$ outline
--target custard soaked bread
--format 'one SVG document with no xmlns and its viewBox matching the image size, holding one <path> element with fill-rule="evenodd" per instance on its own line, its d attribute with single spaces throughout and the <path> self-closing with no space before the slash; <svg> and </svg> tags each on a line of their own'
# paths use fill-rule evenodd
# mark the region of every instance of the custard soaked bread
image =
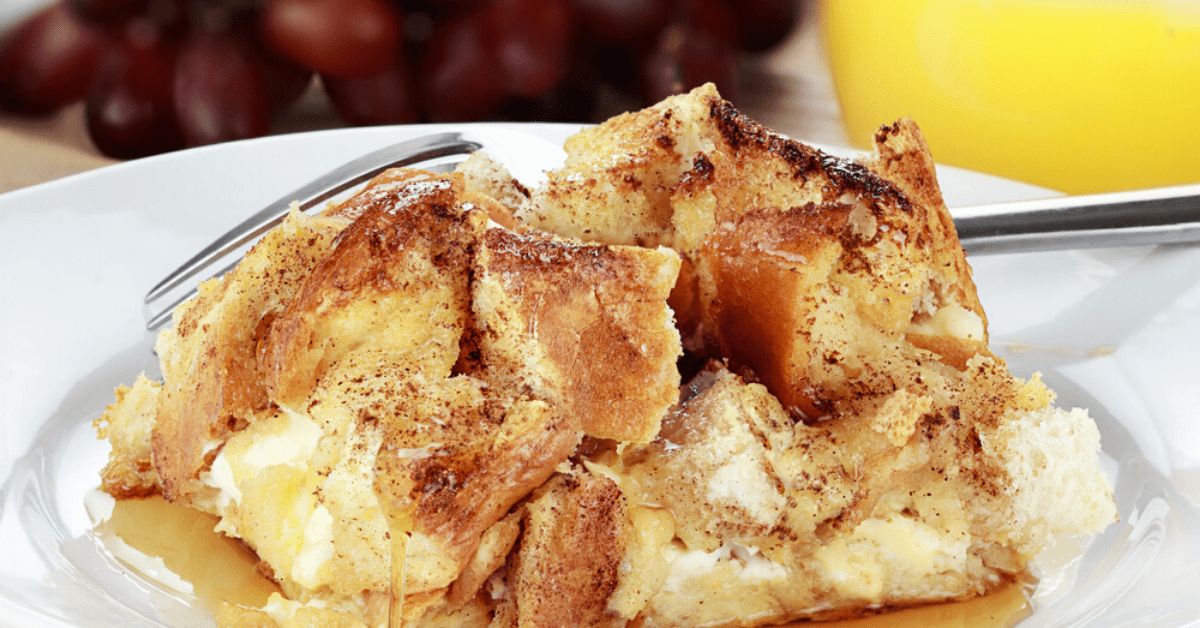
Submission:
<svg viewBox="0 0 1200 628">
<path fill-rule="evenodd" d="M 672 298 L 688 347 L 730 359 L 736 368 L 750 368 L 787 406 L 812 419 L 824 414 L 823 404 L 861 392 L 884 392 L 900 387 L 895 371 L 913 360 L 899 354 L 917 347 L 934 351 L 936 357 L 961 368 L 968 357 L 986 349 L 986 321 L 950 218 L 938 192 L 933 164 L 914 124 L 904 120 L 879 132 L 877 158 L 865 164 L 839 159 L 772 133 L 741 115 L 709 85 L 642 111 L 620 116 L 567 141 L 568 162 L 518 210 L 518 218 L 557 233 L 615 244 L 665 243 L 684 256 L 684 278 Z"/>
<path fill-rule="evenodd" d="M 1017 380 L 987 348 L 986 321 L 918 130 L 907 120 L 881 130 L 873 159 L 851 163 L 773 134 L 743 117 L 708 86 L 582 132 L 567 141 L 568 161 L 539 189 L 528 190 L 482 154 L 449 175 L 397 169 L 380 176 L 358 195 L 318 216 L 291 215 L 224 278 L 206 283 L 158 342 L 165 380 L 122 389 L 98 424 L 113 447 L 102 485 L 117 497 L 154 492 L 221 516 L 219 530 L 247 542 L 284 591 L 261 610 L 226 605 L 217 620 L 229 625 L 411 625 L 756 625 L 981 595 L 1016 576 L 1054 535 L 1094 533 L 1116 517 L 1109 489 L 1095 462 L 1100 436 L 1084 411 L 1059 411 L 1039 379 Z M 682 386 L 677 361 L 684 345 L 703 368 Z"/>
<path fill-rule="evenodd" d="M 487 200 L 465 191 L 461 177 L 409 172 L 387 172 L 357 197 L 323 216 L 291 215 L 228 276 L 205 285 L 199 298 L 177 313 L 176 331 L 166 333 L 158 348 L 164 365 L 193 364 L 215 353 L 237 350 L 249 358 L 238 381 L 262 400 L 225 412 L 164 413 L 166 395 L 158 394 L 155 433 L 202 433 L 207 441 L 158 445 L 154 458 L 164 495 L 221 515 L 221 530 L 248 542 L 294 602 L 312 602 L 362 618 L 378 616 L 391 589 L 389 537 L 398 524 L 409 538 L 404 611 L 413 620 L 447 610 L 446 593 L 476 556 L 481 538 L 573 452 L 583 434 L 640 442 L 652 441 L 665 410 L 677 399 L 679 340 L 665 302 L 679 267 L 672 251 L 588 244 L 488 228 Z M 146 395 L 123 394 L 108 416 L 106 428 L 117 445 L 124 425 L 135 427 L 155 389 L 139 382 Z M 229 388 L 228 369 L 180 370 L 163 368 L 178 388 Z M 123 446 L 114 450 L 114 460 L 135 459 L 108 467 L 106 486 L 145 485 L 136 462 L 146 454 Z M 243 316 L 222 326 L 205 323 L 237 307 Z M 184 460 L 208 459 L 205 465 L 168 466 L 182 450 Z"/>
<path fill-rule="evenodd" d="M 1094 461 L 1100 436 L 1086 413 L 1052 408 L 1052 394 L 1037 379 L 1018 381 L 987 348 L 986 318 L 937 184 L 933 163 L 915 125 L 906 119 L 879 131 L 875 156 L 861 163 L 839 159 L 770 132 L 738 113 L 709 86 L 591 128 L 568 141 L 568 162 L 514 211 L 518 219 L 556 233 L 618 244 L 666 244 L 683 257 L 682 271 L 671 301 L 690 351 L 727 362 L 741 377 L 715 363 L 690 383 L 653 444 L 609 450 L 590 456 L 591 470 L 614 480 L 629 504 L 669 513 L 674 528 L 656 555 L 668 567 L 642 586 L 655 592 L 637 615 L 649 625 L 745 624 L 852 614 L 858 610 L 980 595 L 1021 572 L 1035 553 L 1055 534 L 1095 532 L 1116 518 L 1110 492 Z M 644 517 L 648 531 L 633 526 L 626 539 L 664 536 L 658 521 Z M 621 608 L 626 599 L 614 595 L 609 610 Z"/>
</svg>

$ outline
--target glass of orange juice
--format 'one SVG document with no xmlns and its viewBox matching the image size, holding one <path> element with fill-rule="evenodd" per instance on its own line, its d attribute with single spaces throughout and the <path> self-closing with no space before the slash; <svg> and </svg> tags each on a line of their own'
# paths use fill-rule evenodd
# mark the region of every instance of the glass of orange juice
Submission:
<svg viewBox="0 0 1200 628">
<path fill-rule="evenodd" d="M 824 0 L 821 18 L 835 84 L 848 132 L 854 142 L 866 146 L 879 125 L 907 115 L 919 122 L 938 161 L 1019 179 L 1073 193 L 1126 189 L 1200 181 L 1200 1 L 1182 0 Z"/>
</svg>

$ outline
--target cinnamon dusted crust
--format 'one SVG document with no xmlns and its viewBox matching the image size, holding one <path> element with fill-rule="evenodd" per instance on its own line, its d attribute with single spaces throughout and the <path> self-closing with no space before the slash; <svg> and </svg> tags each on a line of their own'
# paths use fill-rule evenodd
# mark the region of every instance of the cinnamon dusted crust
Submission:
<svg viewBox="0 0 1200 628">
<path fill-rule="evenodd" d="M 524 532 L 508 566 L 506 578 L 507 593 L 497 608 L 494 624 L 498 626 L 619 626 L 629 619 L 609 612 L 609 600 L 618 590 L 627 542 L 632 532 L 625 497 L 610 479 L 579 471 L 558 475 L 532 495 L 525 509 Z"/>
<path fill-rule="evenodd" d="M 236 267 L 221 278 L 201 283 L 196 297 L 175 309 L 173 326 L 161 332 L 155 347 L 164 377 L 153 432 L 154 461 L 164 496 L 170 500 L 189 497 L 197 488 L 197 478 L 226 437 L 241 428 L 270 406 L 265 380 L 255 358 L 272 316 L 282 309 L 317 262 L 329 252 L 333 239 L 346 224 L 337 218 L 302 218 L 294 212 L 256 244 Z"/>
<path fill-rule="evenodd" d="M 413 202 L 367 208 L 335 239 L 331 253 L 314 267 L 295 296 L 271 322 L 269 332 L 258 353 L 259 364 L 274 403 L 297 409 L 330 368 L 354 353 L 368 351 L 381 360 L 410 364 L 433 377 L 445 377 L 457 359 L 459 339 L 467 323 L 469 304 L 468 269 L 476 242 L 486 229 L 487 216 L 482 210 L 463 207 L 447 179 L 411 180 L 400 191 L 416 186 L 428 189 Z M 364 193 L 372 194 L 378 185 Z"/>
<path fill-rule="evenodd" d="M 153 465 L 153 453 L 151 447 L 151 435 L 154 425 L 160 384 L 147 379 L 144 374 L 140 374 L 132 387 L 120 386 L 115 390 L 115 399 L 94 422 L 98 437 L 109 441 L 113 449 L 107 464 L 101 472 L 101 489 L 117 498 L 143 497 L 159 491 L 159 481 Z"/>
<path fill-rule="evenodd" d="M 679 271 L 675 252 L 568 242 L 545 234 L 520 234 L 488 225 L 494 201 L 468 192 L 461 176 L 390 170 L 346 203 L 315 217 L 293 214 L 225 278 L 213 282 L 179 315 L 181 327 L 158 346 L 178 389 L 205 389 L 252 398 L 231 421 L 214 422 L 209 412 L 165 413 L 166 405 L 133 404 L 123 393 L 107 419 L 106 434 L 118 444 L 104 482 L 122 495 L 128 483 L 148 483 L 128 470 L 154 460 L 167 495 L 222 516 L 221 529 L 253 546 L 292 599 L 301 603 L 322 591 L 352 608 L 366 592 L 390 590 L 391 538 L 408 537 L 404 615 L 417 622 L 451 608 L 467 607 L 515 541 L 516 527 L 489 557 L 480 549 L 515 504 L 545 482 L 585 434 L 641 442 L 652 440 L 680 382 L 673 365 L 681 350 L 666 299 Z M 207 368 L 212 355 L 240 355 L 234 380 L 230 368 Z M 475 582 L 473 591 L 449 595 L 464 572 Z M 146 440 L 136 428 L 156 429 L 153 453 Z M 203 434 L 203 438 L 166 441 L 166 434 Z"/>
<path fill-rule="evenodd" d="M 564 390 L 565 411 L 579 419 L 587 436 L 646 443 L 656 436 L 662 415 L 675 400 L 680 377 L 674 363 L 681 350 L 670 310 L 663 306 L 679 272 L 678 257 L 671 251 L 577 243 L 494 229 L 487 232 L 476 272 L 475 305 L 480 347 L 508 372 L 507 386 L 558 386 Z M 535 361 L 530 361 L 532 345 L 542 352 Z"/>
<path fill-rule="evenodd" d="M 517 215 L 531 224 L 563 234 L 617 244 L 657 242 L 674 247 L 684 258 L 683 279 L 672 296 L 687 347 L 730 360 L 734 367 L 752 372 L 799 415 L 811 420 L 824 415 L 826 405 L 863 387 L 879 392 L 881 384 L 861 381 L 859 374 L 888 370 L 899 360 L 896 351 L 865 346 L 900 329 L 911 335 L 905 341 L 961 368 L 970 357 L 986 350 L 986 318 L 938 188 L 933 163 L 914 123 L 904 119 L 880 134 L 876 157 L 864 163 L 841 159 L 772 132 L 742 115 L 709 85 L 580 133 L 584 141 L 568 143 L 569 160 Z M 968 320 L 971 330 L 955 335 L 924 329 L 942 307 Z M 822 310 L 837 318 L 842 338 L 828 339 L 809 326 Z M 662 136 L 626 158 L 627 146 Z M 608 196 L 617 194 L 636 210 L 613 205 Z M 632 220 L 621 211 L 656 217 L 654 221 Z M 845 337 L 865 338 L 860 347 L 846 347 Z"/>
<path fill-rule="evenodd" d="M 567 162 L 540 188 L 528 191 L 485 155 L 475 155 L 450 176 L 403 169 L 384 172 L 353 198 L 316 216 L 291 215 L 224 278 L 207 284 L 159 340 L 165 383 L 138 380 L 97 422 L 114 449 L 102 478 L 105 489 L 122 497 L 152 490 L 221 516 L 220 530 L 250 544 L 285 592 L 260 610 L 225 606 L 217 618 L 224 625 L 384 625 L 391 606 L 407 625 L 755 625 L 856 615 L 865 611 L 982 595 L 1016 576 L 1054 535 L 1095 533 L 1116 517 L 1109 488 L 1095 462 L 1100 436 L 1085 411 L 1058 409 L 1039 378 L 1016 379 L 987 348 L 987 323 L 920 132 L 908 119 L 881 129 L 873 157 L 843 160 L 768 131 L 705 86 L 583 131 L 567 141 Z"/>
</svg>

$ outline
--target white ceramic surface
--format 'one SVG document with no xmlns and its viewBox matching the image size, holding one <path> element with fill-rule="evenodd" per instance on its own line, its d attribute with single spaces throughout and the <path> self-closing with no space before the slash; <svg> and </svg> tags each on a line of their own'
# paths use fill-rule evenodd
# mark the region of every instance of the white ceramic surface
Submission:
<svg viewBox="0 0 1200 628">
<path fill-rule="evenodd" d="M 181 152 L 123 164 L 0 196 L 0 625 L 117 625 L 204 624 L 205 616 L 188 598 L 122 566 L 91 533 L 83 497 L 95 486 L 106 448 L 94 440 L 88 423 L 105 407 L 116 384 L 131 382 L 139 371 L 158 372 L 143 323 L 142 294 L 169 270 L 252 211 L 332 167 L 388 143 L 449 127 L 427 126 L 343 130 L 267 138 Z M 1106 469 L 1114 479 L 1122 520 L 1091 543 L 1085 555 L 1041 583 L 1029 625 L 1186 625 L 1200 618 L 1200 365 L 1200 247 L 1159 247 L 973 258 L 996 349 L 1019 375 L 1041 370 L 1063 404 L 1089 407 L 1102 431 Z M 951 206 L 1045 196 L 1048 190 L 946 167 L 940 174 Z M 575 127 L 556 125 L 488 125 L 487 129 L 517 129 L 558 142 Z M 508 147 L 517 159 L 525 148 L 518 140 Z"/>
</svg>

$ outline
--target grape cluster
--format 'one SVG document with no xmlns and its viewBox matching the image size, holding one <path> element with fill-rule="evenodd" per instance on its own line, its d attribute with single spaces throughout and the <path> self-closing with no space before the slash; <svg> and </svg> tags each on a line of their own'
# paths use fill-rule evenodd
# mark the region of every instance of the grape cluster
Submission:
<svg viewBox="0 0 1200 628">
<path fill-rule="evenodd" d="M 84 99 L 88 131 L 97 147 L 109 156 L 128 158 L 268 133 L 272 118 L 296 101 L 317 76 L 339 116 L 354 125 L 483 119 L 590 120 L 607 114 L 599 104 L 602 94 L 617 95 L 635 104 L 652 102 L 710 80 L 729 96 L 737 93 L 738 55 L 764 51 L 782 40 L 798 20 L 798 0 L 62 0 L 29 18 L 0 40 L 0 109 L 43 115 Z"/>
</svg>

